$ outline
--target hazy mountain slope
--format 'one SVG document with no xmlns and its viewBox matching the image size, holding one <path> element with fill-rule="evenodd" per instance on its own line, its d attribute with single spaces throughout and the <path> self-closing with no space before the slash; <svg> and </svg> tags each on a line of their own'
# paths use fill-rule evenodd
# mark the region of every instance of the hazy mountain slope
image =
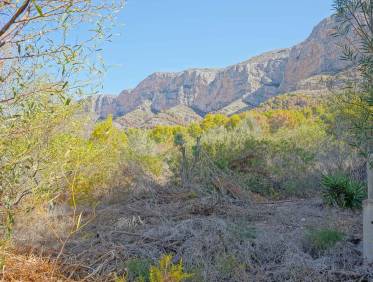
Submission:
<svg viewBox="0 0 373 282">
<path fill-rule="evenodd" d="M 141 128 L 148 127 L 152 127 L 156 125 L 176 125 L 187 124 L 192 121 L 196 121 L 202 118 L 190 108 L 184 105 L 177 105 L 165 111 L 158 113 L 153 113 L 151 110 L 151 104 L 149 101 L 145 101 L 142 105 L 125 115 L 117 118 L 116 121 L 118 124 L 123 125 L 129 127 Z"/>
</svg>

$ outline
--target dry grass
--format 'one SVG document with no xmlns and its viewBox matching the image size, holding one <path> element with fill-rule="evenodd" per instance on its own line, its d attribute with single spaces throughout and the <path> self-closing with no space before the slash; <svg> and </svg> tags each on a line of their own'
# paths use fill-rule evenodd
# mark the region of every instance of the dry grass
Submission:
<svg viewBox="0 0 373 282">
<path fill-rule="evenodd" d="M 134 258 L 149 260 L 155 263 L 163 254 L 170 253 L 177 259 L 182 258 L 187 272 L 195 272 L 194 281 L 371 281 L 373 277 L 372 268 L 363 264 L 360 241 L 362 234 L 361 213 L 325 207 L 320 199 L 290 200 L 280 202 L 250 203 L 217 192 L 163 187 L 153 185 L 151 189 L 126 194 L 122 196 L 115 195 L 115 199 L 103 204 L 97 208 L 94 221 L 69 240 L 66 245 L 59 260 L 62 264 L 60 270 L 75 280 L 94 281 L 113 281 L 114 275 L 123 275 L 128 271 L 126 262 Z M 335 228 L 346 234 L 346 239 L 316 258 L 304 248 L 304 237 L 308 228 Z M 34 242 L 21 240 L 17 243 L 35 246 L 44 245 L 43 234 L 36 234 Z M 65 222 L 66 218 L 58 216 L 53 218 L 55 225 Z M 27 227 L 23 226 L 22 232 L 26 232 Z"/>
<path fill-rule="evenodd" d="M 14 251 L 2 251 L 1 256 L 2 260 L 1 281 L 18 281 L 27 282 L 50 281 L 54 282 L 61 281 L 72 281 L 63 275 L 58 265 L 55 265 L 51 259 L 31 254 L 28 255 L 20 254 Z"/>
</svg>

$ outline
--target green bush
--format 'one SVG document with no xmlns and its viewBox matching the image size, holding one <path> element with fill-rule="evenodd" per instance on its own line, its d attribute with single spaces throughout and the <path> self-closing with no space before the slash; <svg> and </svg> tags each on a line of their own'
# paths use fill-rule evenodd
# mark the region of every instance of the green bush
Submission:
<svg viewBox="0 0 373 282">
<path fill-rule="evenodd" d="M 126 266 L 127 270 L 127 274 L 126 278 L 130 281 L 149 281 L 149 269 L 151 265 L 151 261 L 146 259 L 140 259 L 136 258 L 128 261 L 127 260 Z"/>
<path fill-rule="evenodd" d="M 362 207 L 362 202 L 366 196 L 366 191 L 365 186 L 363 183 L 352 180 L 345 175 L 341 174 L 337 174 L 333 175 L 324 175 L 322 178 L 322 185 L 324 188 L 323 195 L 325 203 L 332 206 L 337 206 L 342 208 L 359 209 Z"/>
<path fill-rule="evenodd" d="M 241 281 L 237 279 L 244 277 L 245 275 L 246 277 L 245 270 L 246 266 L 245 264 L 240 262 L 234 255 L 228 254 L 222 254 L 217 257 L 216 265 L 219 272 L 219 275 L 222 281 Z"/>
<path fill-rule="evenodd" d="M 318 255 L 327 250 L 335 246 L 336 244 L 344 239 L 344 234 L 334 229 L 322 228 L 324 229 L 320 229 L 310 230 L 306 233 L 305 238 L 305 247 L 307 251 L 313 255 Z"/>
</svg>

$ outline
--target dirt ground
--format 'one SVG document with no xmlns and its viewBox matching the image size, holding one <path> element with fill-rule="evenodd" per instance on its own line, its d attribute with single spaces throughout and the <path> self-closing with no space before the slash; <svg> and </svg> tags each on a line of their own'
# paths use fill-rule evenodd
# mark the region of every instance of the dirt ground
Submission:
<svg viewBox="0 0 373 282">
<path fill-rule="evenodd" d="M 236 199 L 216 193 L 205 193 L 193 190 L 158 187 L 151 190 L 135 193 L 131 192 L 119 194 L 97 207 L 94 214 L 86 212 L 85 219 L 92 217 L 92 221 L 76 234 L 67 240 L 56 240 L 42 222 L 39 229 L 36 223 L 32 225 L 35 235 L 26 232 L 24 224 L 17 224 L 15 236 L 18 245 L 29 246 L 58 254 L 62 243 L 67 242 L 59 258 L 71 278 L 101 281 L 110 280 L 114 273 L 118 275 L 124 274 L 128 269 L 127 261 L 134 258 L 155 262 L 164 254 L 173 254 L 175 262 L 182 258 L 186 271 L 194 273 L 192 281 L 373 281 L 373 266 L 364 265 L 362 258 L 362 213 L 326 207 L 320 198 L 298 199 L 276 202 L 254 202 Z M 344 238 L 333 247 L 324 251 L 316 252 L 310 248 L 306 235 L 309 230 L 321 228 L 336 229 L 344 234 Z M 54 234 L 66 229 L 69 216 L 59 208 L 48 214 L 48 220 L 54 223 Z"/>
</svg>

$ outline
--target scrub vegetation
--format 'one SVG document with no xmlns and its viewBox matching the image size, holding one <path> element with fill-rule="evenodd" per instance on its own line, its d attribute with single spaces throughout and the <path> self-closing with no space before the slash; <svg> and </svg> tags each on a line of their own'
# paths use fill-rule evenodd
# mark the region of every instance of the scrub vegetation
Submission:
<svg viewBox="0 0 373 282">
<path fill-rule="evenodd" d="M 366 197 L 366 170 L 371 147 L 372 103 L 372 37 L 369 33 L 362 48 L 354 50 L 346 47 L 346 59 L 355 60 L 360 69 L 361 81 L 353 86 L 346 82 L 346 89 L 320 97 L 291 94 L 273 98 L 254 109 L 234 115 L 206 114 L 201 121 L 181 126 L 158 125 L 153 128 L 117 128 L 112 117 L 97 122 L 83 97 L 97 90 L 96 83 L 104 67 L 90 62 L 93 56 L 99 56 L 100 43 L 111 38 L 109 29 L 122 3 L 115 1 L 31 1 L 25 0 L 0 2 L 0 205 L 1 235 L 0 250 L 1 278 L 5 281 L 148 281 L 152 282 L 207 281 L 368 281 L 373 279 L 373 270 L 363 264 L 361 249 L 361 203 Z M 336 16 L 340 19 L 341 37 L 347 29 L 355 28 L 352 15 L 373 12 L 371 1 L 335 1 Z M 72 40 L 76 24 L 90 32 L 79 43 Z"/>
</svg>

